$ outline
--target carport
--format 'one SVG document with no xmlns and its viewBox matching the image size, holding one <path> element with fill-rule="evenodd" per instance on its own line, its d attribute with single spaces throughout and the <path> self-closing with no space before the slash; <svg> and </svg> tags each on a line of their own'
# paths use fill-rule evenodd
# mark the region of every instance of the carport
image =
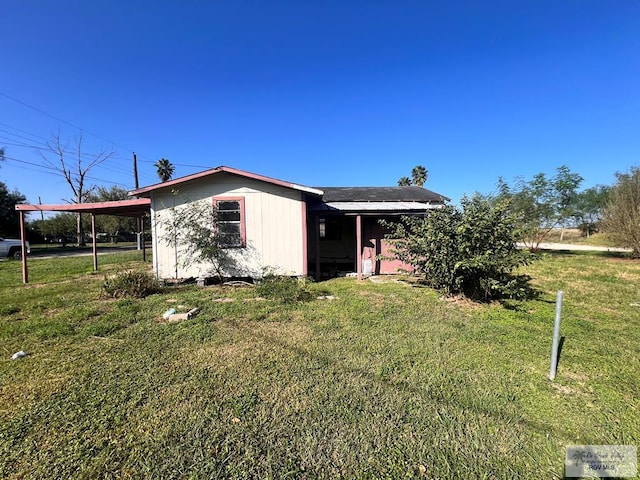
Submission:
<svg viewBox="0 0 640 480">
<path fill-rule="evenodd" d="M 87 213 L 91 215 L 93 266 L 94 271 L 98 271 L 98 263 L 95 219 L 96 215 L 110 215 L 140 218 L 150 212 L 150 198 L 141 198 L 138 199 L 92 203 L 49 205 L 44 204 L 38 205 L 22 204 L 16 205 L 16 209 L 19 213 L 22 250 L 22 261 L 23 283 L 28 284 L 28 267 L 26 245 L 25 212 L 42 211 L 70 212 L 75 213 Z M 142 246 L 143 260 L 146 256 L 145 242 L 142 240 Z M 143 234 L 144 230 L 138 232 Z"/>
</svg>

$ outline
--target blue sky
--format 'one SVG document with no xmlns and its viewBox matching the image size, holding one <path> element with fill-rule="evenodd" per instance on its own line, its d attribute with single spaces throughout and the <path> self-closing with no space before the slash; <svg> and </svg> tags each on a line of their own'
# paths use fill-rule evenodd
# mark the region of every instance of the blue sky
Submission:
<svg viewBox="0 0 640 480">
<path fill-rule="evenodd" d="M 162 156 L 176 164 L 176 177 L 222 164 L 311 186 L 390 186 L 420 163 L 430 172 L 426 187 L 457 200 L 464 194 L 493 192 L 497 178 L 529 177 L 540 171 L 551 173 L 563 163 L 585 178 L 584 187 L 613 183 L 615 172 L 640 164 L 640 3 L 635 0 L 491 1 L 181 1 L 71 1 L 3 2 L 0 35 L 0 145 L 5 147 L 7 160 L 0 167 L 0 180 L 24 193 L 30 202 L 57 203 L 72 196 L 63 180 L 45 167 L 38 150 L 56 132 L 70 141 L 83 129 L 85 154 L 114 147 L 118 154 L 91 173 L 91 184 L 133 186 L 131 152 L 138 153 L 141 186 L 158 182 L 153 163 Z"/>
</svg>

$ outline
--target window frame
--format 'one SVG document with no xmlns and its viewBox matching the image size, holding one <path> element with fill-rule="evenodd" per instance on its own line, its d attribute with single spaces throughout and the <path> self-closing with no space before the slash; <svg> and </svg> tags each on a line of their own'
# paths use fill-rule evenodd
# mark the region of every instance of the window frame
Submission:
<svg viewBox="0 0 640 480">
<path fill-rule="evenodd" d="M 239 202 L 240 218 L 240 245 L 222 245 L 221 248 L 229 249 L 238 248 L 246 248 L 246 228 L 245 205 L 245 198 L 241 196 L 215 196 L 213 199 L 213 204 L 216 214 L 216 226 L 221 223 L 218 217 L 219 208 L 218 206 L 220 202 Z M 227 222 L 221 222 L 223 223 L 229 223 Z"/>
</svg>

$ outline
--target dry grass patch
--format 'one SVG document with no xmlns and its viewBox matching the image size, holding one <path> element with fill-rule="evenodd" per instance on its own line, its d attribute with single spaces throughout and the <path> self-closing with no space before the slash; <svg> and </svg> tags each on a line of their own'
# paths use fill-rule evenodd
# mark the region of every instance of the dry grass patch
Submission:
<svg viewBox="0 0 640 480">
<path fill-rule="evenodd" d="M 258 354 L 286 348 L 297 349 L 309 344 L 312 336 L 312 329 L 307 325 L 296 322 L 258 322 L 249 320 L 231 321 L 222 320 L 215 323 L 216 335 L 216 341 L 194 349 L 187 349 L 178 362 L 185 362 L 194 367 L 207 367 L 222 366 L 248 362 Z"/>
<path fill-rule="evenodd" d="M 32 379 L 29 383 L 19 384 L 11 383 L 0 385 L 0 418 L 8 418 L 10 414 L 15 414 L 16 409 L 25 410 L 33 406 L 35 402 L 41 401 L 47 397 L 59 391 L 64 384 L 71 378 L 71 374 L 63 375 L 59 374 L 54 376 L 49 376 Z"/>
</svg>

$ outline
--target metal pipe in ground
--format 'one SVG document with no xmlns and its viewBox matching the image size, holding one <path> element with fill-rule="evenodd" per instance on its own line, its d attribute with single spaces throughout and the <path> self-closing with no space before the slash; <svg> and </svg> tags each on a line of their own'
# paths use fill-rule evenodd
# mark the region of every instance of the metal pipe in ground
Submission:
<svg viewBox="0 0 640 480">
<path fill-rule="evenodd" d="M 557 294 L 555 314 L 555 318 L 551 353 L 551 357 L 549 377 L 550 380 L 554 380 L 556 375 L 557 366 L 558 360 L 558 352 L 560 336 L 561 311 L 562 307 L 563 295 L 563 291 L 558 291 Z"/>
</svg>

